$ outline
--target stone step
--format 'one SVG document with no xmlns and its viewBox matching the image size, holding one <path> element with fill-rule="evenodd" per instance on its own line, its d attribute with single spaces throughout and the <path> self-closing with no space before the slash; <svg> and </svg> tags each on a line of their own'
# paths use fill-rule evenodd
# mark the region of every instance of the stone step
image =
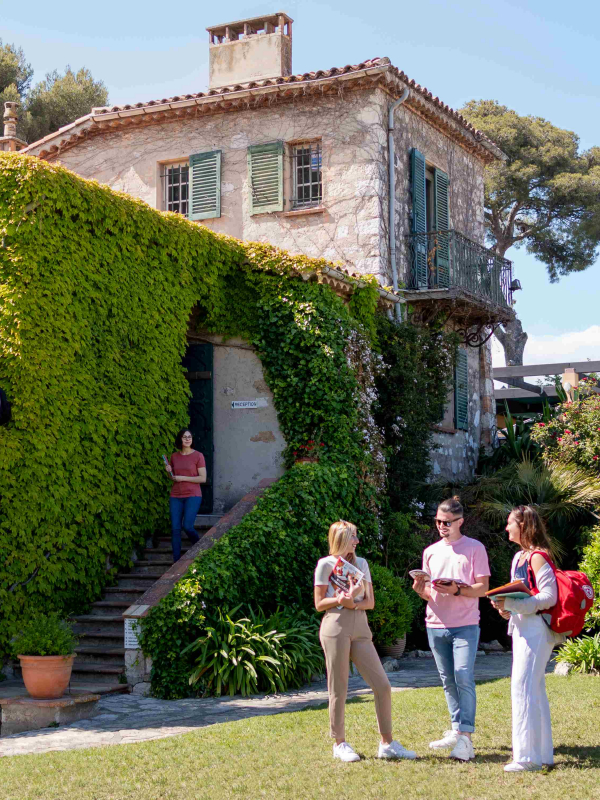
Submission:
<svg viewBox="0 0 600 800">
<path fill-rule="evenodd" d="M 170 544 L 167 546 L 163 546 L 152 548 L 146 548 L 142 551 L 145 556 L 151 554 L 172 555 L 172 549 Z M 182 546 L 182 553 L 186 552 L 191 548 Z"/>
<path fill-rule="evenodd" d="M 131 693 L 132 689 L 131 685 L 127 683 L 109 682 L 95 682 L 93 676 L 89 676 L 85 679 L 79 680 L 72 679 L 70 683 L 70 690 L 79 692 L 80 691 L 103 695 L 114 693 Z"/>
<path fill-rule="evenodd" d="M 96 646 L 91 646 L 86 644 L 77 646 L 75 651 L 77 656 L 74 663 L 75 668 L 84 664 L 101 664 L 104 666 L 115 666 L 124 667 L 125 647 L 112 647 L 104 645 Z"/>
<path fill-rule="evenodd" d="M 149 589 L 155 581 L 162 577 L 160 574 L 159 577 L 147 579 L 146 574 L 137 575 L 133 573 L 133 577 L 124 578 L 120 578 L 116 587 L 110 587 L 114 591 L 126 591 L 132 595 L 136 592 L 143 593 Z M 129 590 L 133 590 L 130 593 Z"/>
<path fill-rule="evenodd" d="M 134 572 L 128 572 L 126 573 L 118 573 L 117 577 L 119 580 L 124 579 L 134 579 L 142 581 L 147 581 L 146 589 L 148 587 L 149 583 L 160 578 L 165 572 L 142 572 L 138 573 Z"/>
<path fill-rule="evenodd" d="M 123 648 L 124 642 L 124 625 L 119 635 L 118 631 L 113 633 L 97 632 L 77 631 L 80 646 L 87 647 L 100 647 Z"/>
<path fill-rule="evenodd" d="M 86 614 L 77 616 L 70 618 L 76 623 L 92 623 L 96 625 L 102 624 L 103 625 L 111 623 L 123 625 L 123 618 L 121 615 L 113 614 L 99 615 L 101 614 Z"/>
<path fill-rule="evenodd" d="M 119 682 L 119 677 L 125 674 L 125 664 L 114 664 L 98 662 L 92 662 L 80 663 L 76 661 L 73 666 L 73 673 L 74 679 L 80 681 L 84 680 L 95 683 L 115 683 Z"/>
<path fill-rule="evenodd" d="M 143 552 L 143 558 L 134 563 L 134 568 L 141 562 L 139 561 L 145 562 L 162 563 L 160 562 L 167 561 L 172 564 L 172 551 L 171 547 L 160 547 L 151 550 L 145 549 Z M 182 554 L 186 553 L 190 548 L 182 548 Z"/>
<path fill-rule="evenodd" d="M 144 584 L 138 587 L 134 586 L 124 585 L 123 586 L 119 583 L 118 585 L 107 587 L 105 589 L 105 595 L 110 595 L 110 598 L 106 599 L 116 599 L 111 596 L 117 593 L 134 594 L 140 591 L 144 591 L 148 586 Z"/>
<path fill-rule="evenodd" d="M 92 609 L 106 609 L 127 608 L 129 604 L 127 600 L 98 600 L 91 605 Z"/>
<path fill-rule="evenodd" d="M 159 573 L 158 578 L 173 565 L 173 560 L 168 560 L 160 559 L 162 560 L 150 561 L 143 560 L 136 562 L 133 572 L 136 575 L 140 575 L 150 573 Z"/>
</svg>

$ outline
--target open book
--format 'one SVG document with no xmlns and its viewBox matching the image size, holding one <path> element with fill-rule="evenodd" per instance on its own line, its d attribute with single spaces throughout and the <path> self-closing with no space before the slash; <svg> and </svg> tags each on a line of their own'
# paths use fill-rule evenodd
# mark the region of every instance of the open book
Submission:
<svg viewBox="0 0 600 800">
<path fill-rule="evenodd" d="M 507 598 L 522 599 L 531 596 L 532 592 L 522 580 L 517 580 L 491 590 L 485 593 L 485 596 L 491 598 Z"/>
<path fill-rule="evenodd" d="M 425 576 L 425 583 L 432 583 L 435 589 L 435 585 L 449 585 L 454 581 L 458 587 L 464 587 L 470 585 L 454 578 L 445 577 L 431 578 L 430 574 L 421 569 L 409 570 L 409 574 L 414 580 L 421 576 Z"/>
<path fill-rule="evenodd" d="M 360 585 L 364 577 L 364 573 L 343 558 L 339 557 L 329 577 L 329 581 L 335 590 L 340 590 L 344 592 L 350 591 L 350 585 L 349 576 L 352 575 L 355 585 Z"/>
</svg>

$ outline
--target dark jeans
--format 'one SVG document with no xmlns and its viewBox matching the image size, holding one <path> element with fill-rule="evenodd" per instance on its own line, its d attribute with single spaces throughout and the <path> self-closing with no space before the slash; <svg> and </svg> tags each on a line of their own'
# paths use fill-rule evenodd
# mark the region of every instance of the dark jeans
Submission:
<svg viewBox="0 0 600 800">
<path fill-rule="evenodd" d="M 174 561 L 177 561 L 181 555 L 181 534 L 182 526 L 189 540 L 194 544 L 199 541 L 199 536 L 193 526 L 203 498 L 196 496 L 182 498 L 170 497 L 170 511 L 172 530 L 172 548 Z"/>
</svg>

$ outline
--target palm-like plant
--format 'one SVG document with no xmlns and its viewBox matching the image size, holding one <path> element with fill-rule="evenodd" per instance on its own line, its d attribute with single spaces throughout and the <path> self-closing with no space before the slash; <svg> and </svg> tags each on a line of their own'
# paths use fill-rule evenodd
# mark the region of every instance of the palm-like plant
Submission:
<svg viewBox="0 0 600 800">
<path fill-rule="evenodd" d="M 521 461 L 510 464 L 491 476 L 483 477 L 473 490 L 473 497 L 479 510 L 486 519 L 495 524 L 503 524 L 512 509 L 519 505 L 534 505 L 544 520 L 558 552 L 563 556 L 566 566 L 576 565 L 578 558 L 578 535 L 581 529 L 594 523 L 598 518 L 597 512 L 600 508 L 600 477 L 570 464 L 544 465 L 541 461 L 533 462 L 525 456 Z"/>
</svg>

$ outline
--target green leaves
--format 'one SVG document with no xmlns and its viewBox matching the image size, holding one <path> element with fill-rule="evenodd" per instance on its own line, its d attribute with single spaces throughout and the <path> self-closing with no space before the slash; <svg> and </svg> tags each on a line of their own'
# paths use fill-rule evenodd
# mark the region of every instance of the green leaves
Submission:
<svg viewBox="0 0 600 800">
<path fill-rule="evenodd" d="M 562 645 L 556 657 L 556 661 L 560 663 L 567 663 L 573 665 L 573 671 L 584 674 L 600 674 L 600 632 L 593 636 L 584 636 L 574 639 L 570 639 Z"/>
<path fill-rule="evenodd" d="M 61 655 L 68 656 L 72 654 L 77 644 L 77 640 L 70 625 L 55 614 L 40 614 L 29 619 L 12 643 L 12 651 L 14 656 L 20 655 L 49 656 Z"/>
<path fill-rule="evenodd" d="M 240 605 L 226 613 L 219 608 L 205 634 L 182 650 L 182 655 L 199 652 L 189 679 L 190 686 L 202 682 L 205 693 L 219 696 L 223 693 L 247 695 L 263 691 L 281 692 L 291 687 L 298 687 L 309 681 L 313 674 L 323 672 L 324 662 L 317 634 L 318 623 L 303 612 L 281 609 L 267 617 L 261 609 L 247 617 L 236 618 Z"/>
</svg>

